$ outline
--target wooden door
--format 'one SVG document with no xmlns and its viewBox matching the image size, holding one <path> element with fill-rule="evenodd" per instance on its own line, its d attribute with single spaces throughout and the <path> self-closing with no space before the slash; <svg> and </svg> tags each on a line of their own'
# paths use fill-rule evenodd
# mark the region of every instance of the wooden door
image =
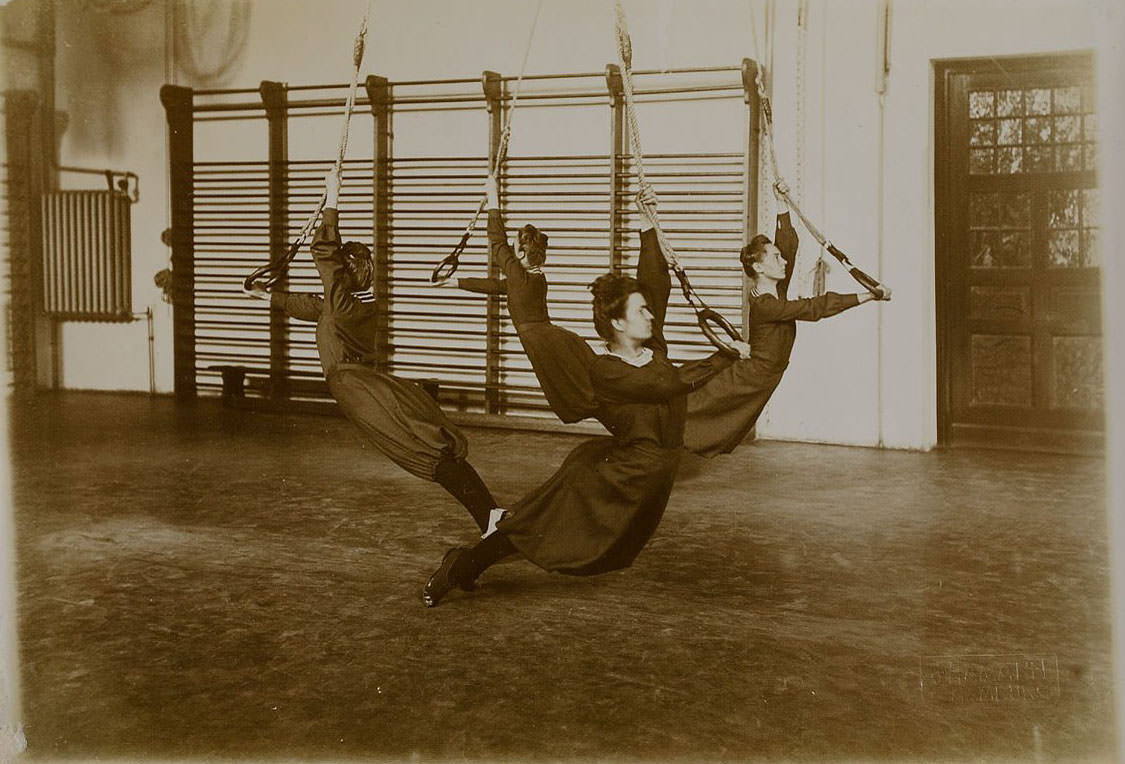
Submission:
<svg viewBox="0 0 1125 764">
<path fill-rule="evenodd" d="M 946 62 L 937 64 L 936 143 L 936 255 L 940 434 L 942 443 L 1081 450 L 1101 447 L 1103 427 L 1102 343 L 1100 320 L 1099 223 L 1092 62 L 1088 55 Z"/>
</svg>

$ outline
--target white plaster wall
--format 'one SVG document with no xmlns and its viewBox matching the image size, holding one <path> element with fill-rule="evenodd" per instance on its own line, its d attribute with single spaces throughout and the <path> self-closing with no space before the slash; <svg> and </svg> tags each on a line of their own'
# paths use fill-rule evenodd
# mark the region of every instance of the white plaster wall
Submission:
<svg viewBox="0 0 1125 764">
<path fill-rule="evenodd" d="M 164 78 L 165 33 L 163 0 L 157 0 L 135 14 L 97 14 L 85 8 L 83 3 L 66 0 L 57 4 L 56 53 L 56 108 L 69 116 L 61 141 L 60 161 L 62 165 L 132 171 L 140 175 L 140 201 L 132 208 L 132 300 L 135 313 L 153 307 L 157 340 L 155 347 L 158 391 L 172 390 L 171 310 L 152 281 L 155 272 L 167 266 L 170 251 L 160 242 L 160 233 L 168 224 L 167 163 L 165 117 L 157 95 Z M 60 380 L 64 389 L 149 390 L 147 326 L 142 316 L 136 322 L 121 324 L 67 322 L 61 325 Z M 105 188 L 104 179 L 64 172 L 59 179 L 62 188 Z"/>
<path fill-rule="evenodd" d="M 933 254 L 933 58 L 1061 52 L 1094 47 L 1103 7 L 1098 0 L 898 0 L 893 7 L 891 61 L 880 152 L 880 109 L 876 86 L 878 0 L 809 0 L 802 137 L 794 134 L 797 0 L 777 0 L 774 36 L 774 100 L 781 168 L 811 217 L 861 267 L 895 288 L 895 299 L 888 305 L 865 305 L 833 320 L 801 327 L 791 369 L 758 429 L 763 437 L 928 449 L 936 440 L 936 391 Z M 171 313 L 151 284 L 152 273 L 166 265 L 168 252 L 158 240 L 168 218 L 164 116 L 156 95 L 167 79 L 188 86 L 256 87 L 263 78 L 296 84 L 345 81 L 349 75 L 350 45 L 367 0 L 251 0 L 247 46 L 221 83 L 197 83 L 166 67 L 165 0 L 156 0 L 137 15 L 94 18 L 75 1 L 60 4 L 58 106 L 71 112 L 71 124 L 62 143 L 63 163 L 130 169 L 142 175 L 142 200 L 134 209 L 134 297 L 136 309 L 156 307 L 158 390 L 172 390 Z M 364 70 L 396 80 L 478 75 L 484 69 L 518 73 L 535 4 L 524 0 L 381 0 L 375 2 Z M 732 64 L 755 54 L 749 17 L 753 7 L 763 37 L 765 0 L 632 0 L 626 3 L 637 69 Z M 544 0 L 528 72 L 599 71 L 615 58 L 612 3 L 607 0 Z M 64 385 L 69 388 L 148 389 L 143 322 L 130 326 L 75 324 L 63 328 Z M 240 142 L 206 137 L 201 130 L 196 153 L 239 151 Z M 301 134 L 301 141 L 324 141 L 308 152 L 326 156 L 337 138 L 331 135 Z M 850 278 L 834 266 L 827 284 L 831 290 L 857 291 Z M 548 129 L 521 135 L 516 115 L 516 141 L 552 140 Z M 675 123 L 647 128 L 660 141 L 677 130 Z M 812 264 L 816 253 L 805 235 L 801 264 Z M 799 276 L 794 289 L 808 290 L 808 278 Z"/>
</svg>

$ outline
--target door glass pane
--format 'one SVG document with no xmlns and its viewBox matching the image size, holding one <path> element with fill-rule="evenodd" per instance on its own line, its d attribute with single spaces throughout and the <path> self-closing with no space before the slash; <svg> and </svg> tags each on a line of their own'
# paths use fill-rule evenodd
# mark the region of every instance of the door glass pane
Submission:
<svg viewBox="0 0 1125 764">
<path fill-rule="evenodd" d="M 1031 115 L 1042 115 L 1049 114 L 1051 110 L 1051 90 L 1044 88 L 1035 88 L 1027 90 L 1027 113 Z"/>
<path fill-rule="evenodd" d="M 1026 119 L 1024 133 L 1027 142 L 1031 144 L 1036 144 L 1049 143 L 1051 139 L 1051 128 L 1050 121 L 1045 118 L 1038 117 Z"/>
<path fill-rule="evenodd" d="M 978 193 L 969 194 L 969 223 L 972 228 L 986 228 L 998 226 L 998 207 L 999 195 L 995 193 Z"/>
<path fill-rule="evenodd" d="M 995 144 L 996 134 L 996 125 L 994 121 L 990 120 L 979 120 L 971 122 L 971 128 L 970 145 L 975 146 L 989 146 Z"/>
<path fill-rule="evenodd" d="M 1080 136 L 1080 122 L 1077 116 L 1054 117 L 1053 124 L 1053 138 L 1056 143 L 1065 142 L 1074 142 L 1079 140 Z"/>
<path fill-rule="evenodd" d="M 1054 170 L 1062 172 L 1081 171 L 1083 163 L 1082 148 L 1080 144 L 1065 144 L 1054 147 L 1055 157 L 1055 163 Z"/>
<path fill-rule="evenodd" d="M 1079 223 L 1079 190 L 1052 190 L 1049 195 L 1049 220 L 1048 224 L 1051 229 L 1077 227 Z"/>
<path fill-rule="evenodd" d="M 987 192 L 969 194 L 970 248 L 970 261 L 973 268 L 1026 268 L 1031 266 L 1031 195 L 1027 193 L 1012 193 Z"/>
<path fill-rule="evenodd" d="M 1083 226 L 1092 227 L 1098 225 L 1098 213 L 1100 202 L 1100 193 L 1098 189 L 1083 189 L 1081 192 L 1081 218 Z"/>
<path fill-rule="evenodd" d="M 969 116 L 974 119 L 983 118 L 990 118 L 995 116 L 994 92 L 990 91 L 974 91 L 969 94 Z"/>
<path fill-rule="evenodd" d="M 1026 172 L 1046 172 L 1052 170 L 1052 154 L 1050 146 L 1030 146 L 1024 148 L 1024 160 L 1023 166 Z"/>
<path fill-rule="evenodd" d="M 1022 121 L 1019 119 L 1003 119 L 998 121 L 999 131 L 999 136 L 997 142 L 1001 145 L 1019 145 L 1022 141 Z"/>
<path fill-rule="evenodd" d="M 1080 254 L 1078 232 L 1077 230 L 1054 230 L 1049 233 L 1048 243 L 1049 261 L 1049 266 L 1066 268 L 1075 267 L 1081 267 L 1082 263 Z"/>
<path fill-rule="evenodd" d="M 1077 113 L 1081 110 L 1082 91 L 1080 87 L 1074 86 L 1072 87 L 1055 88 L 1053 92 L 1054 98 L 1054 105 L 1053 112 L 1062 114 Z"/>
<path fill-rule="evenodd" d="M 1004 90 L 997 93 L 997 112 L 998 116 L 1015 116 L 1023 114 L 1023 91 L 1019 90 Z"/>
<path fill-rule="evenodd" d="M 1097 169 L 1097 163 L 1096 144 L 1092 143 L 1085 143 L 1084 148 L 1085 170 L 1090 171 Z"/>
<path fill-rule="evenodd" d="M 1055 337 L 1053 344 L 1053 392 L 1052 407 L 1059 408 L 1098 410 L 1103 406 L 1102 350 L 1100 337 Z"/>
<path fill-rule="evenodd" d="M 990 268 L 997 267 L 996 232 L 991 230 L 984 231 L 971 231 L 970 236 L 971 264 L 975 268 Z"/>
<path fill-rule="evenodd" d="M 1030 336 L 973 335 L 971 339 L 971 403 L 979 405 L 1005 405 L 1026 407 L 1031 405 L 1031 347 Z"/>
<path fill-rule="evenodd" d="M 1001 217 L 1000 218 L 1000 226 L 1004 228 L 1013 228 L 1026 229 L 1030 228 L 1031 218 L 1031 198 L 1029 193 L 1008 193 L 999 195 Z"/>
<path fill-rule="evenodd" d="M 975 174 L 991 174 L 994 170 L 995 165 L 993 149 L 975 149 L 970 152 L 970 173 Z"/>
<path fill-rule="evenodd" d="M 1097 127 L 1097 114 L 1086 114 L 1083 119 L 1083 138 L 1088 141 L 1092 141 L 1096 139 Z"/>
<path fill-rule="evenodd" d="M 1022 150 L 1018 147 L 1005 147 L 997 150 L 996 159 L 996 167 L 995 172 L 999 174 L 1009 174 L 1021 172 L 1022 166 Z"/>
<path fill-rule="evenodd" d="M 996 249 L 997 257 L 997 267 L 1003 267 L 1026 268 L 1031 266 L 1031 258 L 1030 235 L 1028 231 L 1000 231 L 998 237 Z"/>
<path fill-rule="evenodd" d="M 1091 228 L 1082 230 L 1081 239 L 1081 253 L 1080 262 L 1082 267 L 1100 267 L 1100 238 L 1098 229 Z"/>
<path fill-rule="evenodd" d="M 1079 260 L 1081 267 L 1100 267 L 1100 241 L 1099 228 L 1100 190 L 1095 188 L 1080 190 L 1080 215 L 1082 228 L 1080 239 L 1080 256 Z"/>
</svg>

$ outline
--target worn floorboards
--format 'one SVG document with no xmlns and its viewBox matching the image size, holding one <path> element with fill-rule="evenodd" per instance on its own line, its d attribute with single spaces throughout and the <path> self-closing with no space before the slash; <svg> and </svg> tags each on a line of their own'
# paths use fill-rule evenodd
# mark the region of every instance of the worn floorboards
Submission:
<svg viewBox="0 0 1125 764">
<path fill-rule="evenodd" d="M 436 610 L 422 608 L 419 590 L 447 547 L 473 538 L 471 520 L 441 489 L 406 474 L 364 444 L 343 418 L 260 414 L 135 396 L 72 393 L 42 396 L 16 406 L 10 418 L 23 716 L 30 760 L 214 759 L 218 760 L 568 762 L 1111 761 L 1113 736 L 1110 622 L 1103 462 L 1090 457 L 980 451 L 918 453 L 760 441 L 711 462 L 690 458 L 655 539 L 628 571 L 587 579 L 549 575 L 520 560 L 488 570 L 477 593 L 454 593 Z M 579 437 L 479 429 L 470 431 L 471 459 L 501 501 L 511 501 L 547 477 Z"/>
</svg>

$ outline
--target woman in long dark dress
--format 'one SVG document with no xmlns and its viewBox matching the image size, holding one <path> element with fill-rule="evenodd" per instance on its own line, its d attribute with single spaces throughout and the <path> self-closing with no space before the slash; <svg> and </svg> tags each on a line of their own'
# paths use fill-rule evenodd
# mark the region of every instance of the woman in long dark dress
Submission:
<svg viewBox="0 0 1125 764">
<path fill-rule="evenodd" d="M 438 405 L 416 382 L 374 370 L 376 313 L 374 304 L 360 301 L 354 293 L 370 289 L 373 273 L 371 251 L 360 242 L 341 243 L 337 205 L 341 181 L 337 170 L 326 175 L 327 201 L 311 246 L 314 261 L 322 282 L 324 296 L 252 289 L 252 295 L 268 300 L 294 318 L 315 322 L 318 354 L 330 390 L 343 412 L 378 450 L 411 474 L 440 484 L 466 508 L 482 531 L 487 528 L 490 512 L 496 505 L 491 493 L 467 459 L 468 445 L 462 430 L 448 420 Z"/>
<path fill-rule="evenodd" d="M 423 589 L 423 604 L 433 608 L 453 588 L 471 589 L 482 570 L 516 551 L 543 569 L 571 575 L 594 575 L 628 567 L 651 537 L 664 513 L 680 461 L 687 394 L 732 361 L 722 353 L 677 367 L 669 361 L 662 330 L 671 284 L 667 265 L 649 220 L 641 235 L 641 249 L 636 278 L 614 274 L 601 275 L 593 284 L 594 323 L 599 335 L 606 339 L 606 353 L 597 357 L 591 366 L 591 378 L 599 406 L 598 416 L 612 434 L 580 444 L 547 482 L 518 502 L 498 524 L 497 530 L 470 548 L 452 548 Z M 656 204 L 651 190 L 645 190 L 644 202 Z M 743 355 L 750 350 L 740 342 Z"/>
<path fill-rule="evenodd" d="M 774 242 L 759 233 L 742 251 L 740 257 L 746 275 L 750 277 L 749 320 L 746 328 L 747 340 L 752 350 L 751 358 L 736 361 L 688 397 L 684 448 L 707 458 L 733 451 L 749 434 L 781 380 L 788 365 L 796 335 L 796 321 L 817 321 L 871 300 L 889 300 L 892 292 L 887 288 L 878 296 L 871 293 L 841 294 L 830 292 L 813 298 L 788 299 L 786 295 L 798 250 L 798 238 L 782 194 L 778 194 L 779 211 Z"/>
<path fill-rule="evenodd" d="M 509 243 L 499 204 L 499 194 L 495 177 L 490 175 L 486 184 L 489 244 L 493 260 L 504 274 L 504 278 L 459 278 L 456 283 L 459 288 L 478 293 L 506 295 L 509 313 L 525 352 L 550 407 L 562 422 L 576 422 L 592 415 L 597 407 L 589 371 L 596 355 L 586 341 L 573 332 L 551 323 L 547 303 L 548 284 L 541 268 L 546 259 L 548 237 L 533 226 L 525 225 L 517 235 L 518 253 Z"/>
</svg>

